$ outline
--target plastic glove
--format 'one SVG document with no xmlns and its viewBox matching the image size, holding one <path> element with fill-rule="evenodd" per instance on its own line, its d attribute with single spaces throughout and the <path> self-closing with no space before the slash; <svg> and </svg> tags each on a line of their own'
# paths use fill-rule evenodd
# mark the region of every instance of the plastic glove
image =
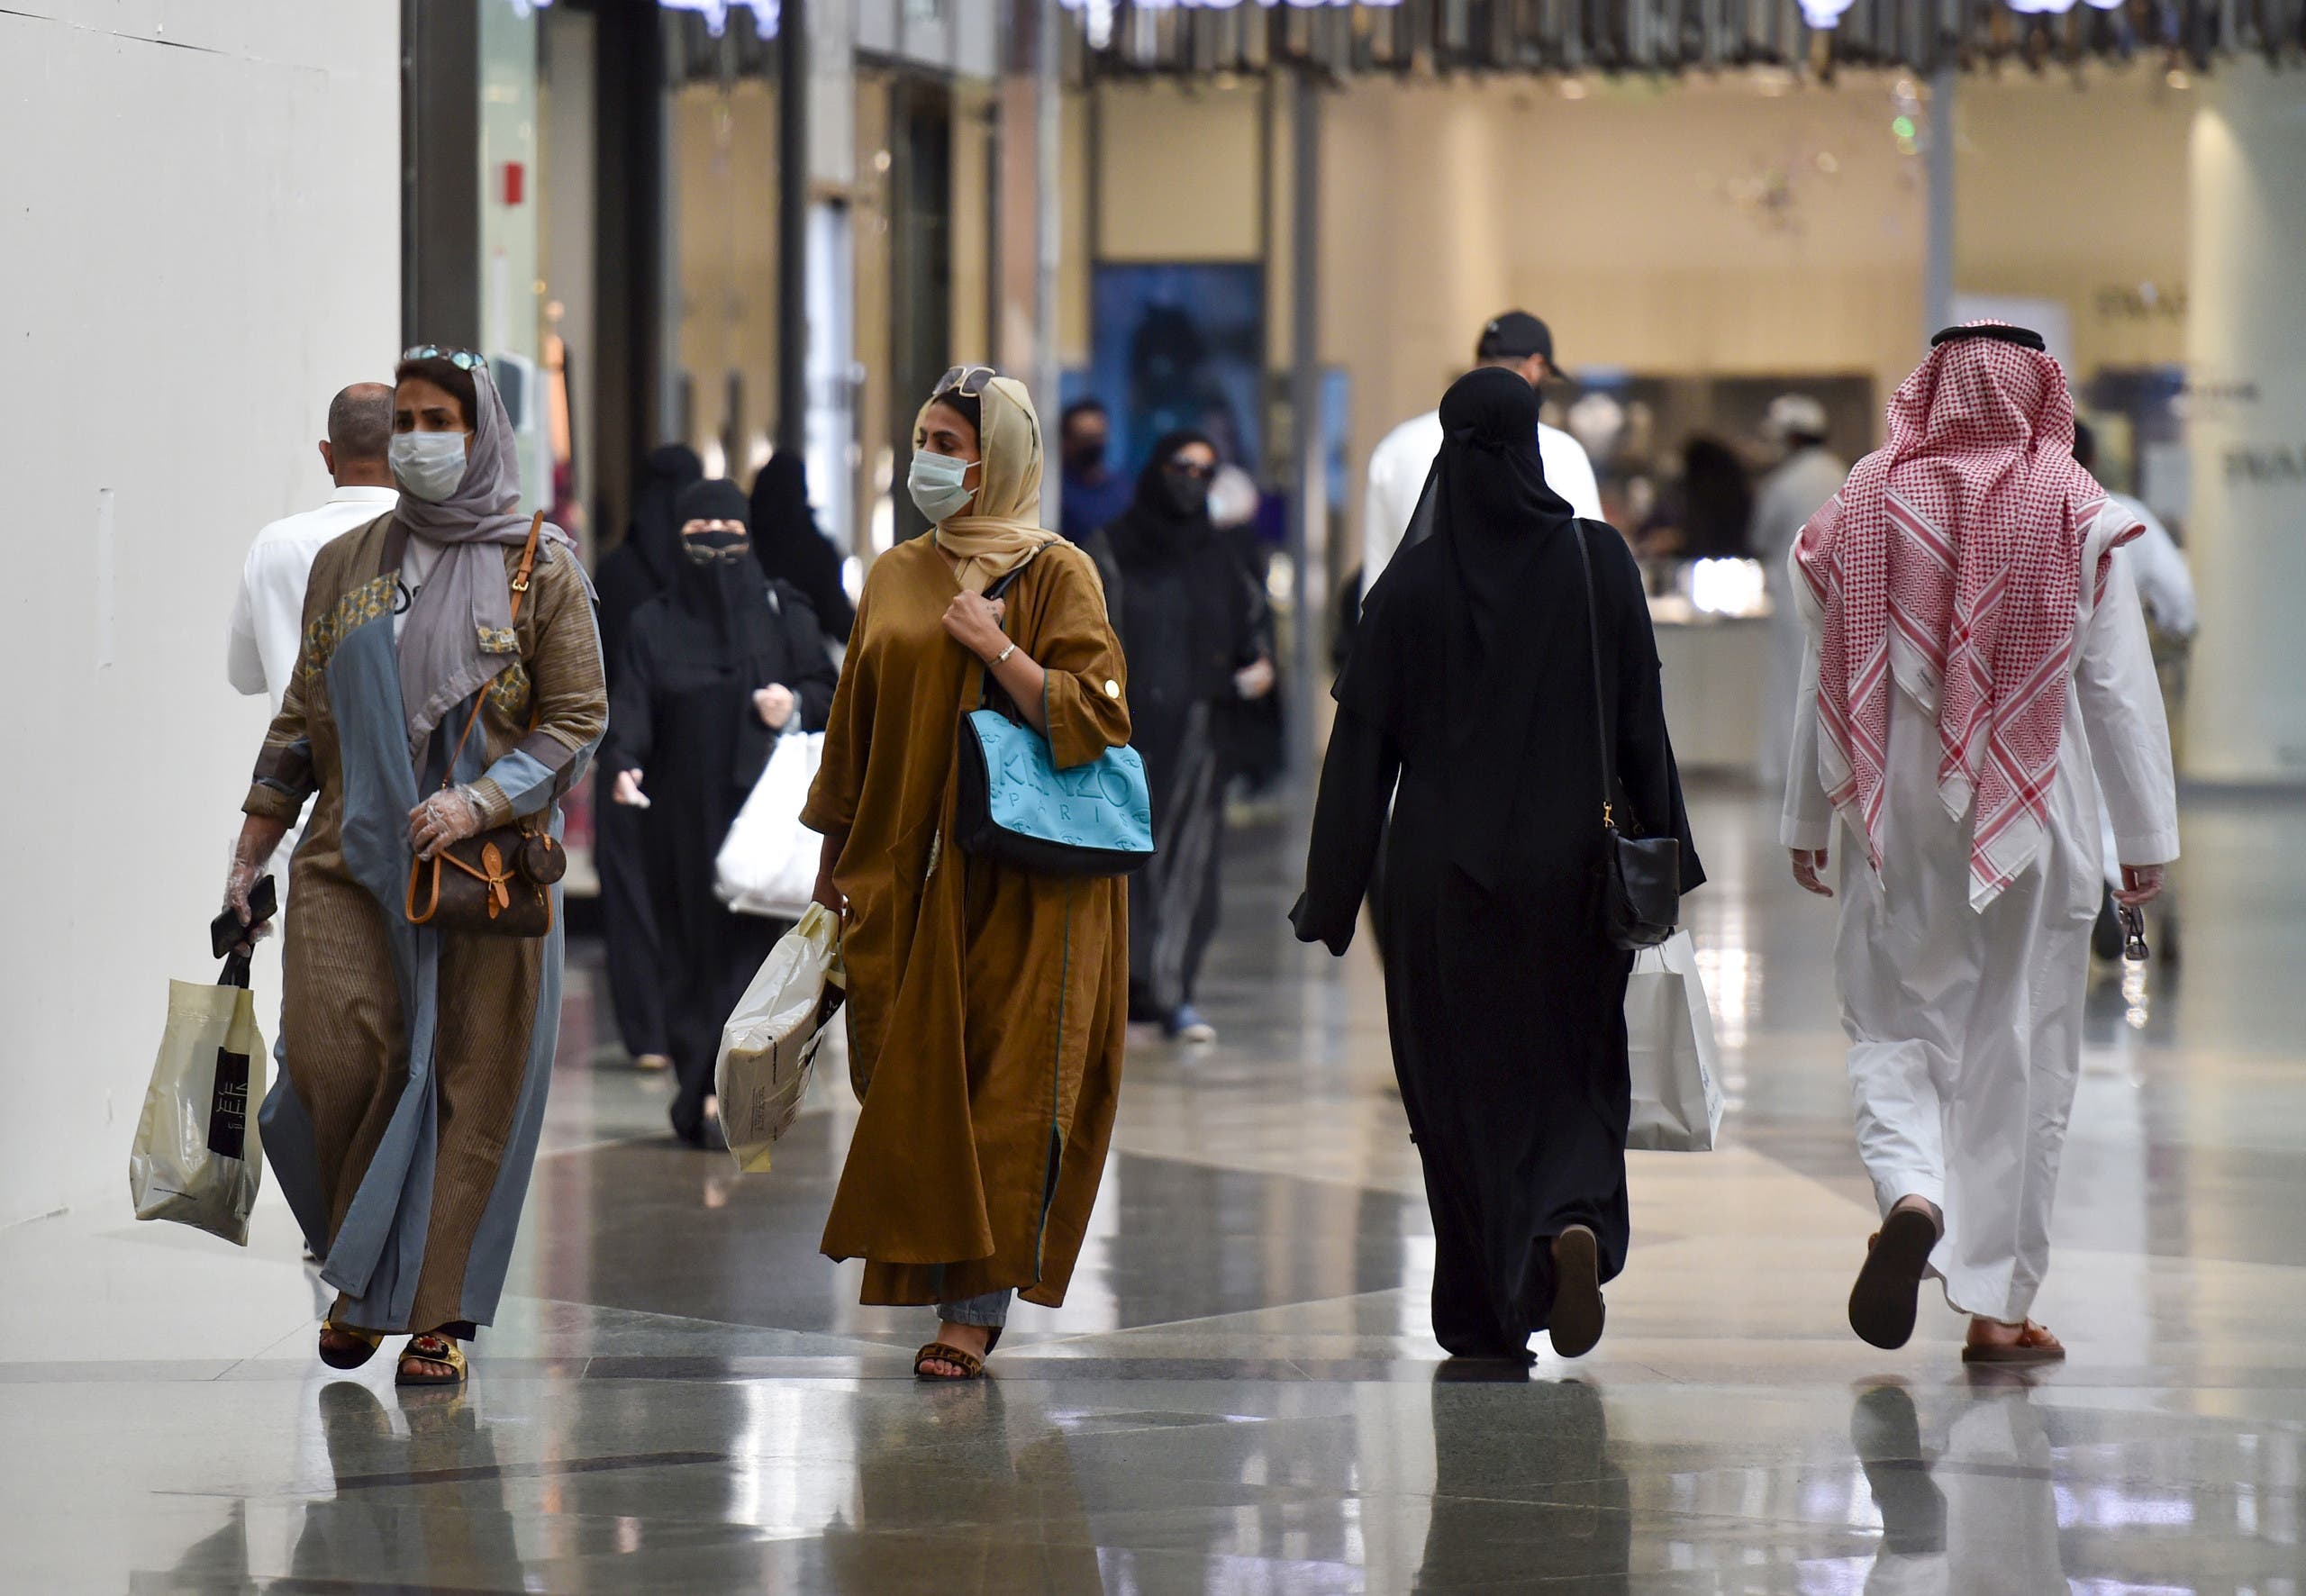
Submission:
<svg viewBox="0 0 2306 1596">
<path fill-rule="evenodd" d="M 269 920 L 251 926 L 250 893 L 264 873 L 265 863 L 279 839 L 276 831 L 268 846 L 263 846 L 264 837 L 250 835 L 254 827 L 245 828 L 232 849 L 223 896 L 223 908 L 248 928 L 250 932 L 235 951 L 252 952 L 255 944 L 272 935 L 273 928 Z"/>
<path fill-rule="evenodd" d="M 1262 657 L 1236 672 L 1233 680 L 1236 693 L 1241 699 L 1252 701 L 1261 699 L 1272 691 L 1276 679 L 1275 668 L 1270 658 Z"/>
<path fill-rule="evenodd" d="M 2120 866 L 2122 886 L 2112 893 L 2116 902 L 2126 907 L 2140 907 L 2152 902 L 2161 894 L 2165 884 L 2165 866 L 2159 864 L 2138 866 L 2125 864 Z"/>
<path fill-rule="evenodd" d="M 1820 879 L 1820 873 L 1829 864 L 1829 850 L 1824 848 L 1811 850 L 1796 848 L 1789 850 L 1793 875 L 1804 891 L 1829 899 L 1835 895 L 1832 889 Z"/>
<path fill-rule="evenodd" d="M 411 812 L 409 838 L 412 848 L 420 859 L 431 859 L 443 848 L 477 834 L 482 828 L 481 806 L 468 788 L 460 786 L 434 793 Z"/>
<path fill-rule="evenodd" d="M 780 684 L 773 684 L 755 691 L 752 696 L 752 703 L 762 722 L 772 730 L 783 730 L 790 721 L 797 702 L 791 689 Z"/>
</svg>

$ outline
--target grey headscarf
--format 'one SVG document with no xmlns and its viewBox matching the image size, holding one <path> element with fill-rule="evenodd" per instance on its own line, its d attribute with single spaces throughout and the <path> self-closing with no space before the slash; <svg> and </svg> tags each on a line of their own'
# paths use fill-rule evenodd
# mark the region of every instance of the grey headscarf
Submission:
<svg viewBox="0 0 2306 1596">
<path fill-rule="evenodd" d="M 516 443 L 509 416 L 485 366 L 470 370 L 477 395 L 475 424 L 465 473 L 454 493 L 445 502 L 431 503 L 403 488 L 395 515 L 410 534 L 443 546 L 442 557 L 410 608 L 397 646 L 411 758 L 418 758 L 426 739 L 449 712 L 518 660 L 518 645 L 513 629 L 510 586 L 498 547 L 524 545 L 531 518 L 519 511 L 521 489 Z M 552 545 L 560 558 L 576 558 L 576 542 L 560 528 L 547 522 L 540 534 L 540 565 Z"/>
</svg>

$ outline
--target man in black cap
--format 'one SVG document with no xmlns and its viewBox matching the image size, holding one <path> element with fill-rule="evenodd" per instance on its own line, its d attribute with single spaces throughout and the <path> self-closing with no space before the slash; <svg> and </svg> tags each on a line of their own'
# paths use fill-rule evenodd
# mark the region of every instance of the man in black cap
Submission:
<svg viewBox="0 0 2306 1596">
<path fill-rule="evenodd" d="M 1438 409 L 1406 422 L 1392 431 L 1373 452 L 1368 468 L 1360 592 L 1366 594 L 1401 545 L 1443 439 Z M 1487 322 L 1476 341 L 1475 366 L 1513 369 L 1535 388 L 1561 375 L 1555 364 L 1553 338 L 1546 323 L 1528 312 L 1512 309 Z M 1582 446 L 1566 431 L 1539 423 L 1539 442 L 1547 482 L 1582 517 L 1601 521 L 1602 513 L 1594 471 Z"/>
</svg>

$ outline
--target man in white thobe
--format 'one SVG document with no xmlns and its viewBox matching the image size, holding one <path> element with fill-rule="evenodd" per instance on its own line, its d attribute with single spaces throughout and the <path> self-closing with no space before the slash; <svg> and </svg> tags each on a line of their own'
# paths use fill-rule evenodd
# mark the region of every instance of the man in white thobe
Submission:
<svg viewBox="0 0 2306 1596">
<path fill-rule="evenodd" d="M 1438 408 L 1403 422 L 1386 435 L 1370 457 L 1364 514 L 1360 593 L 1366 595 L 1403 543 L 1444 438 Z M 1525 312 L 1510 311 L 1487 322 L 1476 344 L 1476 367 L 1498 366 L 1514 369 L 1536 388 L 1556 376 L 1552 336 L 1546 323 Z M 1540 422 L 1537 432 L 1546 483 L 1569 504 L 1575 515 L 1600 521 L 1603 517 L 1595 475 L 1584 448 L 1567 432 Z"/>
<path fill-rule="evenodd" d="M 336 488 L 324 503 L 264 526 L 248 552 L 230 626 L 227 667 L 229 683 L 244 695 L 268 694 L 277 716 L 297 659 L 304 628 L 303 607 L 311 568 L 319 549 L 331 540 L 393 510 L 398 496 L 386 458 L 392 431 L 394 389 L 388 385 L 365 382 L 344 388 L 332 400 L 327 414 L 328 437 L 317 446 Z M 288 884 L 288 864 L 302 831 L 301 819 L 277 849 L 270 867 L 284 904 Z"/>
<path fill-rule="evenodd" d="M 2197 630 L 2196 595 L 2186 558 L 2166 528 L 2144 503 L 2134 496 L 2109 491 L 2108 501 L 2140 525 L 2141 533 L 2120 548 L 2116 558 L 2128 564 L 2151 630 L 2178 642 L 2191 641 Z M 2109 893 L 2120 884 L 2117 840 L 2109 818 L 2101 836 L 2103 869 Z M 2095 433 L 2084 422 L 2076 422 L 2074 457 L 2084 470 L 2096 471 Z M 2120 950 L 2120 931 L 2102 925 L 2100 950 L 2110 958 Z"/>
<path fill-rule="evenodd" d="M 1875 1346 L 1901 1347 L 1911 1334 L 1921 1278 L 1938 1274 L 1950 1305 L 1972 1317 L 1966 1361 L 2048 1362 L 2065 1349 L 2028 1315 L 2047 1269 L 2052 1201 L 2079 1069 L 2090 931 L 2099 898 L 2098 807 L 2102 793 L 2120 843 L 2127 902 L 2150 901 L 2178 848 L 2174 791 L 2164 710 L 2133 580 L 2112 551 L 2137 526 L 2070 458 L 2071 406 L 2061 371 L 2031 333 L 1997 324 L 1949 331 L 1890 404 L 1891 442 L 1861 463 L 1795 546 L 1793 579 L 1810 630 L 1781 835 L 1804 889 L 1831 897 L 1820 877 L 1838 819 L 1842 830 L 1841 912 L 1836 958 L 1860 1151 L 1885 1217 L 1850 1297 L 1851 1327 Z"/>
<path fill-rule="evenodd" d="M 1775 786 L 1785 772 L 1793 738 L 1793 712 L 1807 630 L 1799 613 L 1787 561 L 1803 525 L 1832 498 L 1848 475 L 1848 465 L 1828 449 L 1829 422 L 1824 406 L 1810 394 L 1786 394 L 1773 401 L 1765 416 L 1764 431 L 1785 451 L 1781 460 L 1762 481 L 1757 497 L 1748 542 L 1755 557 L 1761 564 L 1770 606 L 1770 630 L 1760 720 L 1765 733 L 1757 767 L 1765 786 Z"/>
</svg>

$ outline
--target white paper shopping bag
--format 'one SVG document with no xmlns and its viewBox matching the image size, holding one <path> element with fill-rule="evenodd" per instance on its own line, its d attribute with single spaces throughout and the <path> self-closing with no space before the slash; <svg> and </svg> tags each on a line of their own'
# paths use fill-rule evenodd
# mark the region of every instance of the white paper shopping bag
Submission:
<svg viewBox="0 0 2306 1596">
<path fill-rule="evenodd" d="M 1725 1110 L 1718 1076 L 1716 1038 L 1690 933 L 1681 929 L 1660 946 L 1638 952 L 1625 1002 L 1632 1103 L 1627 1145 L 1631 1149 L 1693 1152 L 1713 1149 Z"/>
</svg>

